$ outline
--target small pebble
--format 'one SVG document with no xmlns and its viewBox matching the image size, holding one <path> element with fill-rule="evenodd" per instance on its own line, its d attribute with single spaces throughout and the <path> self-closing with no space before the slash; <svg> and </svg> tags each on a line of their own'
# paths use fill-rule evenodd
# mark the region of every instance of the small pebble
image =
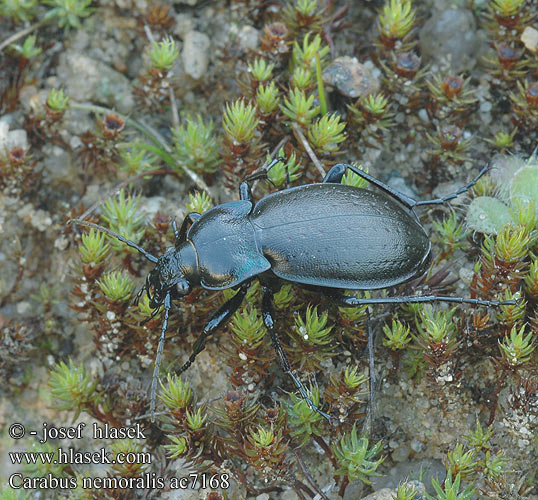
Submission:
<svg viewBox="0 0 538 500">
<path fill-rule="evenodd" d="M 237 42 L 240 48 L 245 52 L 256 50 L 258 46 L 260 34 L 258 30 L 251 26 L 247 25 L 242 27 L 239 31 L 237 35 Z"/>
<path fill-rule="evenodd" d="M 392 500 L 396 497 L 394 497 L 395 490 L 388 488 L 384 488 L 382 489 L 377 491 L 363 498 L 362 500 Z"/>
<path fill-rule="evenodd" d="M 208 54 L 210 46 L 210 40 L 208 36 L 203 33 L 196 31 L 190 31 L 185 36 L 182 54 L 183 65 L 186 73 L 195 80 L 199 80 L 203 78 L 207 71 L 209 61 Z"/>
<path fill-rule="evenodd" d="M 323 70 L 322 77 L 324 83 L 329 86 L 337 89 L 342 95 L 353 98 L 356 98 L 377 92 L 381 83 L 366 66 L 362 64 L 355 58 L 347 56 L 337 58 Z"/>
<path fill-rule="evenodd" d="M 522 42 L 528 50 L 534 53 L 537 51 L 538 45 L 538 30 L 528 25 L 524 30 L 521 36 L 521 40 Z"/>
<path fill-rule="evenodd" d="M 29 302 L 23 301 L 18 303 L 17 302 L 16 309 L 18 314 L 23 315 L 27 314 L 32 308 L 32 306 Z"/>
<path fill-rule="evenodd" d="M 466 9 L 457 9 L 450 8 L 434 13 L 431 18 L 427 20 L 420 32 L 420 43 L 422 55 L 427 61 L 432 60 L 444 65 L 449 61 L 453 70 L 457 72 L 472 68 L 475 64 L 477 54 L 480 47 L 476 31 L 476 25 L 472 12 Z"/>
<path fill-rule="evenodd" d="M 93 101 L 114 108 L 123 113 L 130 113 L 134 107 L 134 98 L 131 83 L 126 76 L 100 61 L 90 57 L 84 53 L 73 50 L 67 50 L 60 54 L 57 69 L 58 82 L 64 89 L 66 94 L 76 101 Z"/>
<path fill-rule="evenodd" d="M 489 101 L 485 101 L 480 104 L 480 112 L 485 113 L 490 112 L 492 108 L 492 103 Z"/>
<path fill-rule="evenodd" d="M 426 124 L 429 123 L 429 118 L 426 109 L 423 108 L 419 110 L 418 115 L 421 121 Z"/>
<path fill-rule="evenodd" d="M 416 452 L 418 453 L 419 452 L 424 448 L 423 443 L 422 443 L 416 439 L 412 439 L 410 443 L 411 448 Z"/>
</svg>

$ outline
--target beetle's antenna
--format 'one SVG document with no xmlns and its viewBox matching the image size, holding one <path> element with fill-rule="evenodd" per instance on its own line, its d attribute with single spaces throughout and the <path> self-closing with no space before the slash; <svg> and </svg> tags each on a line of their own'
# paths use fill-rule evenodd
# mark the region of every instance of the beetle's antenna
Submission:
<svg viewBox="0 0 538 500">
<path fill-rule="evenodd" d="M 161 334 L 158 346 L 154 369 L 152 380 L 151 388 L 150 401 L 150 409 L 151 421 L 154 422 L 155 418 L 155 406 L 157 383 L 159 371 L 160 361 L 164 345 L 165 335 L 167 328 L 168 323 L 169 311 L 171 307 L 170 298 L 170 293 L 167 293 L 165 297 L 164 302 L 165 313 L 163 321 L 161 330 Z"/>
<path fill-rule="evenodd" d="M 159 262 L 157 258 L 142 248 L 132 241 L 102 226 L 80 219 L 74 218 L 76 219 L 70 219 L 66 224 L 72 224 L 72 223 L 93 228 L 103 232 L 115 238 L 131 247 L 135 249 L 140 253 L 148 260 L 155 263 Z"/>
</svg>

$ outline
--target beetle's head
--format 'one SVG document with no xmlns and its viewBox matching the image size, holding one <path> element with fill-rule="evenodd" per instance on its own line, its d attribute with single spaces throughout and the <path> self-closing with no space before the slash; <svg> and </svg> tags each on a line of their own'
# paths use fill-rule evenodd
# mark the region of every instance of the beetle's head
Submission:
<svg viewBox="0 0 538 500">
<path fill-rule="evenodd" d="M 170 294 L 172 299 L 178 299 L 187 295 L 199 284 L 198 269 L 196 254 L 193 245 L 187 241 L 177 247 L 168 248 L 166 252 L 160 257 L 159 257 L 154 269 L 148 274 L 145 284 L 141 292 L 146 291 L 150 300 L 150 306 L 155 309 L 162 304 L 167 294 Z"/>
</svg>

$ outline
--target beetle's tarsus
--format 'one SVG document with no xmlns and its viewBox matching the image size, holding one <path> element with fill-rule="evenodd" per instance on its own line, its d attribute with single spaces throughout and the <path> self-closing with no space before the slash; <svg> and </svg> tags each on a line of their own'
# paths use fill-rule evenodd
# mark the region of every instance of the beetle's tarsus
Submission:
<svg viewBox="0 0 538 500">
<path fill-rule="evenodd" d="M 368 338 L 368 346 L 367 344 L 369 367 L 369 389 L 367 411 L 364 426 L 367 435 L 371 435 L 376 412 L 376 384 L 375 361 L 375 350 L 374 333 L 371 328 L 370 317 L 368 309 L 366 307 L 366 323 Z"/>
<path fill-rule="evenodd" d="M 311 410 L 316 412 L 318 413 L 330 422 L 331 420 L 331 416 L 316 406 L 311 399 L 308 394 L 305 390 L 303 385 L 302 385 L 299 380 L 299 383 L 303 389 L 299 389 L 301 395 L 308 405 Z"/>
</svg>

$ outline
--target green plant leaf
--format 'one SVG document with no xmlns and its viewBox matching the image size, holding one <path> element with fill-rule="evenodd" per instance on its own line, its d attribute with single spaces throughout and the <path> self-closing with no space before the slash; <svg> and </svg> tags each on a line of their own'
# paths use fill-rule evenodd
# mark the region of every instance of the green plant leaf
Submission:
<svg viewBox="0 0 538 500">
<path fill-rule="evenodd" d="M 491 234 L 496 234 L 504 224 L 512 222 L 512 218 L 510 214 L 509 207 L 497 199 L 489 196 L 481 196 L 474 199 L 468 207 L 467 216 L 467 224 L 471 229 L 482 233 Z"/>
<path fill-rule="evenodd" d="M 529 165 L 522 168 L 514 175 L 511 185 L 511 198 L 513 204 L 516 198 L 523 202 L 527 202 L 534 201 L 535 207 L 538 207 L 538 167 L 535 163 L 534 165 Z"/>
</svg>

